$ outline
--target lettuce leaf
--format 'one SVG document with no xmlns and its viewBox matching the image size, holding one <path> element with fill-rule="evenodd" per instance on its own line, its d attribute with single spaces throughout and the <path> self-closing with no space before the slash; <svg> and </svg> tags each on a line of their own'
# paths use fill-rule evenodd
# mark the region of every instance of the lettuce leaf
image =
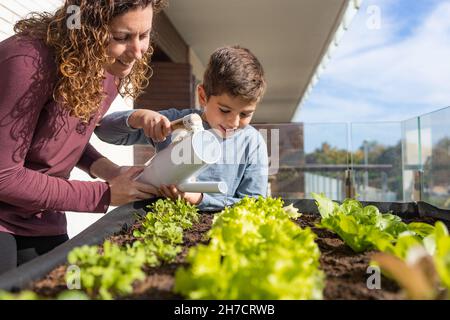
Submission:
<svg viewBox="0 0 450 320">
<path fill-rule="evenodd" d="M 320 251 L 314 240 L 316 235 L 308 228 L 304 230 L 291 221 L 293 210 L 284 210 L 282 199 L 264 198 L 257 199 L 246 198 L 231 208 L 227 208 L 216 217 L 209 235 L 211 237 L 209 245 L 200 245 L 190 250 L 188 257 L 189 267 L 179 269 L 176 274 L 175 291 L 191 299 L 321 299 L 324 286 L 324 274 L 319 268 Z"/>
<path fill-rule="evenodd" d="M 318 207 L 321 218 L 319 226 L 330 230 L 334 232 L 350 247 L 356 252 L 363 252 L 369 250 L 387 251 L 396 254 L 400 257 L 405 256 L 408 244 L 412 246 L 417 243 L 421 244 L 424 238 L 431 234 L 434 230 L 434 227 L 425 223 L 413 223 L 407 224 L 402 221 L 400 217 L 389 213 L 381 213 L 377 207 L 370 205 L 364 207 L 360 202 L 354 199 L 347 199 L 340 205 L 327 198 L 322 194 L 316 194 L 312 193 Z M 396 246 L 402 234 L 401 241 L 396 248 Z M 406 234 L 410 236 L 405 238 Z"/>
</svg>

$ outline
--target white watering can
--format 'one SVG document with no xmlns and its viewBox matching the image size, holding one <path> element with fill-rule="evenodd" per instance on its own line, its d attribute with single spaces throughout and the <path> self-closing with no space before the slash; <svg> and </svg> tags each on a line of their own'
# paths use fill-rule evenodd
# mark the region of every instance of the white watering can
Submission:
<svg viewBox="0 0 450 320">
<path fill-rule="evenodd" d="M 201 117 L 197 114 L 190 114 L 181 119 L 172 122 L 171 126 L 174 131 L 172 138 L 172 143 L 167 147 L 158 153 L 145 164 L 146 167 L 142 173 L 138 176 L 137 180 L 144 183 L 150 184 L 158 188 L 162 185 L 176 185 L 180 191 L 185 192 L 208 193 L 221 193 L 226 194 L 228 190 L 227 186 L 225 182 L 206 181 L 196 182 L 195 178 L 200 171 L 204 169 L 209 165 L 217 163 L 221 159 L 222 153 L 220 144 L 215 135 L 208 131 L 204 130 Z"/>
</svg>

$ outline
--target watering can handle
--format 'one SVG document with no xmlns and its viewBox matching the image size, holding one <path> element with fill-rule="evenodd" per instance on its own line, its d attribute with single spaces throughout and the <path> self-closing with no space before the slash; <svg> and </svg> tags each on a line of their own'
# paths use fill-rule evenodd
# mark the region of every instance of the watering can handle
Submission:
<svg viewBox="0 0 450 320">
<path fill-rule="evenodd" d="M 195 127 L 203 127 L 203 123 L 201 118 L 200 115 L 194 113 L 188 115 L 184 117 L 171 122 L 171 127 L 172 131 L 174 131 L 178 129 L 191 130 Z"/>
</svg>

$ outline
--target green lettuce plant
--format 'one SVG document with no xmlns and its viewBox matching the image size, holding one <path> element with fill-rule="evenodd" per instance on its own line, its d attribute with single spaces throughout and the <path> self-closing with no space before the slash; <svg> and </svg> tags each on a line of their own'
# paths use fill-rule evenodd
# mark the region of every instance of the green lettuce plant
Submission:
<svg viewBox="0 0 450 320">
<path fill-rule="evenodd" d="M 442 284 L 450 291 L 450 237 L 448 231 L 446 227 L 443 223 L 439 221 L 435 225 L 434 239 L 435 243 L 434 262 Z"/>
<path fill-rule="evenodd" d="M 77 265 L 81 270 L 79 275 L 82 287 L 91 297 L 104 299 L 108 300 L 128 294 L 132 293 L 133 289 L 132 285 L 136 281 L 145 279 L 145 275 L 141 268 L 144 264 L 146 259 L 145 255 L 145 251 L 141 248 L 128 245 L 122 248 L 106 240 L 103 245 L 103 250 L 99 254 L 99 246 L 84 246 L 76 248 L 69 253 L 68 258 L 68 262 L 73 265 Z M 74 273 L 68 273 L 65 278 L 69 282 L 73 282 L 78 274 Z"/>
<path fill-rule="evenodd" d="M 27 290 L 16 293 L 12 293 L 5 291 L 0 291 L 0 300 L 39 300 L 39 296 L 35 293 L 31 291 Z"/>
<path fill-rule="evenodd" d="M 163 200 L 161 199 L 149 206 L 150 211 L 145 217 L 139 230 L 135 230 L 133 234 L 139 240 L 134 245 L 145 250 L 147 259 L 146 262 L 149 266 L 156 266 L 160 265 L 161 261 L 165 261 L 169 262 L 174 260 L 176 256 L 180 253 L 182 249 L 180 245 L 183 243 L 183 231 L 192 227 L 192 225 L 198 221 L 198 210 L 196 206 L 192 205 L 181 199 L 174 201 L 169 199 Z"/>
<path fill-rule="evenodd" d="M 188 257 L 189 267 L 177 270 L 176 277 L 175 291 L 193 299 L 321 299 L 324 285 L 324 274 L 319 268 L 320 251 L 314 241 L 316 235 L 308 228 L 303 230 L 290 220 L 300 215 L 292 210 L 284 210 L 281 199 L 261 198 L 246 198 L 231 208 L 227 208 L 215 217 L 212 229 L 209 233 L 210 239 L 209 245 L 200 245 L 190 250 Z"/>
<path fill-rule="evenodd" d="M 329 199 L 322 194 L 312 194 L 316 201 L 321 217 L 321 221 L 319 226 L 330 230 L 338 234 L 341 239 L 356 252 L 361 252 L 374 249 L 385 252 L 389 252 L 401 256 L 405 255 L 405 245 L 412 245 L 417 242 L 421 243 L 424 239 L 433 232 L 434 227 L 425 223 L 413 223 L 407 224 L 403 222 L 400 217 L 389 213 L 381 214 L 377 207 L 371 205 L 364 207 L 359 201 L 352 199 L 346 199 L 341 205 Z"/>
</svg>

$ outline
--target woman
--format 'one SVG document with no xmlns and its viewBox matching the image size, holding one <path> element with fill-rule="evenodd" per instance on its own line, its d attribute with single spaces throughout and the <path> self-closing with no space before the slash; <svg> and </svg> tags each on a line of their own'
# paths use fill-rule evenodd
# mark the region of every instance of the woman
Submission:
<svg viewBox="0 0 450 320">
<path fill-rule="evenodd" d="M 0 194 L 0 274 L 49 251 L 68 239 L 64 211 L 92 212 L 105 213 L 109 205 L 119 205 L 151 197 L 157 192 L 152 187 L 133 181 L 142 169 L 134 167 L 121 174 L 120 168 L 97 152 L 89 143 L 92 132 L 118 93 L 135 98 L 147 84 L 149 69 L 148 61 L 152 53 L 150 42 L 153 16 L 163 8 L 165 0 L 66 0 L 65 5 L 53 15 L 47 14 L 34 14 L 29 18 L 18 22 L 15 26 L 16 35 L 0 43 L 0 68 L 3 72 L 0 78 Z M 106 181 L 85 182 L 68 180 L 70 173 L 75 166 L 94 176 Z M 72 8 L 79 8 L 80 16 L 73 16 Z M 79 17 L 79 25 L 69 23 Z"/>
</svg>

